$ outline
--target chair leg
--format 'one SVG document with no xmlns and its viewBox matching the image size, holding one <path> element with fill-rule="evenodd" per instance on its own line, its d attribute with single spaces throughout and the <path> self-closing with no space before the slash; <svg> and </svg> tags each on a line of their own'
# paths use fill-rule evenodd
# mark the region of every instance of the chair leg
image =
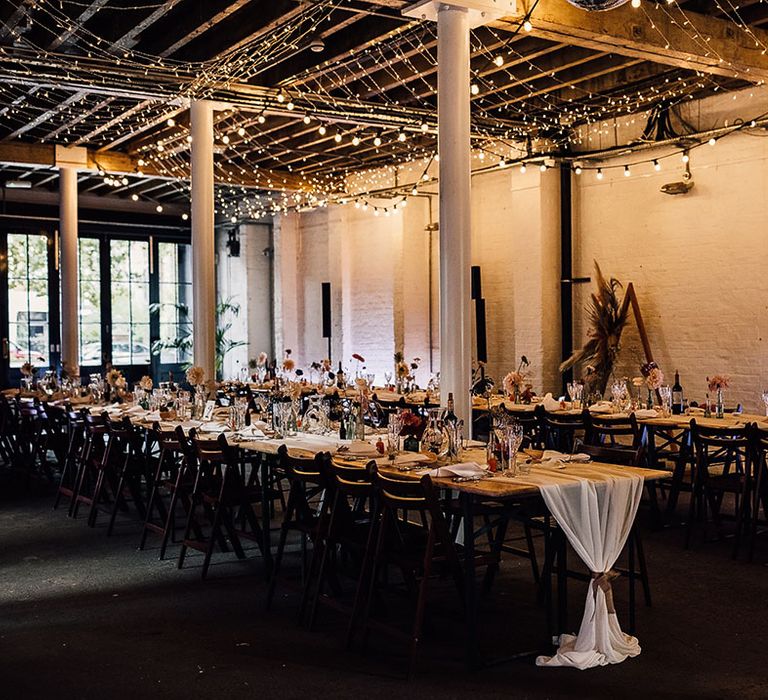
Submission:
<svg viewBox="0 0 768 700">
<path fill-rule="evenodd" d="M 280 539 L 273 563 L 271 575 L 266 598 L 265 607 L 268 611 L 271 608 L 278 575 L 281 564 L 284 549 L 287 538 L 288 528 L 285 522 L 281 528 Z"/>
<path fill-rule="evenodd" d="M 635 540 L 634 536 L 630 535 L 628 543 L 628 567 L 629 589 L 629 633 L 634 635 L 636 627 L 636 606 L 635 583 L 636 574 L 635 569 Z"/>
<path fill-rule="evenodd" d="M 90 506 L 89 515 L 87 521 L 87 525 L 92 528 L 95 527 L 98 510 L 98 506 L 102 495 L 104 479 L 104 470 L 100 468 Z"/>
<path fill-rule="evenodd" d="M 423 575 L 419 587 L 414 622 L 412 630 L 408 677 L 412 677 L 414 669 L 416 655 L 421 635 L 426 605 L 426 600 L 433 557 L 435 544 L 435 528 L 433 524 L 430 528 L 423 565 Z"/>
<path fill-rule="evenodd" d="M 643 588 L 645 604 L 648 608 L 652 606 L 650 586 L 647 567 L 642 540 L 639 531 L 635 530 L 634 534 L 635 550 L 638 562 L 638 566 L 641 582 Z"/>
<path fill-rule="evenodd" d="M 206 579 L 213 551 L 215 545 L 216 537 L 220 532 L 222 508 L 220 504 L 216 509 L 212 525 L 212 529 L 205 553 L 202 571 L 202 580 Z"/>
<path fill-rule="evenodd" d="M 351 648 L 354 637 L 355 627 L 357 620 L 361 613 L 363 604 L 365 599 L 365 592 L 368 587 L 368 579 L 371 569 L 375 566 L 374 549 L 374 542 L 378 542 L 379 513 L 374 511 L 374 507 L 372 504 L 371 524 L 368 536 L 357 587 L 355 593 L 352 610 L 347 631 L 345 646 L 348 650 Z"/>
</svg>

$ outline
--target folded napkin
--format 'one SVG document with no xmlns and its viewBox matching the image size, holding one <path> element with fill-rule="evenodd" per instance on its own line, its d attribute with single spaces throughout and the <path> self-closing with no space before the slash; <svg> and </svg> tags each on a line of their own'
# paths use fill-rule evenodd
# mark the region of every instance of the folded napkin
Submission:
<svg viewBox="0 0 768 700">
<path fill-rule="evenodd" d="M 690 415 L 703 415 L 705 410 L 699 407 L 690 407 L 688 411 Z"/>
<path fill-rule="evenodd" d="M 560 410 L 561 406 L 560 402 L 554 398 L 551 392 L 547 392 L 543 398 L 542 398 L 541 402 L 545 409 L 545 410 L 550 412 Z"/>
<path fill-rule="evenodd" d="M 260 420 L 256 420 L 251 422 L 251 427 L 255 427 L 263 431 L 263 430 L 267 429 L 268 425 L 265 421 Z"/>
<path fill-rule="evenodd" d="M 244 438 L 261 438 L 265 437 L 265 433 L 259 428 L 254 425 L 250 425 L 237 431 L 237 436 Z"/>
<path fill-rule="evenodd" d="M 158 411 L 148 413 L 144 416 L 144 420 L 148 422 L 153 422 L 157 421 L 160 422 L 161 418 L 159 411 Z"/>
<path fill-rule="evenodd" d="M 544 450 L 542 455 L 541 462 L 544 466 L 548 462 L 552 463 L 557 462 L 585 463 L 590 461 L 591 457 L 584 453 L 578 453 L 571 455 L 554 450 Z"/>
<path fill-rule="evenodd" d="M 453 476 L 466 477 L 482 476 L 487 474 L 487 470 L 476 462 L 465 462 L 436 468 L 426 472 L 429 476 L 436 477 L 449 477 Z"/>
<path fill-rule="evenodd" d="M 201 432 L 217 433 L 224 432 L 229 432 L 230 428 L 222 423 L 216 422 L 207 422 L 202 424 L 199 428 Z"/>
<path fill-rule="evenodd" d="M 375 457 L 379 455 L 374 445 L 364 441 L 354 440 L 349 446 L 347 453 L 350 455 L 365 457 Z"/>
<path fill-rule="evenodd" d="M 634 412 L 637 419 L 641 419 L 646 418 L 654 418 L 658 416 L 656 410 L 652 409 L 639 409 Z"/>
<path fill-rule="evenodd" d="M 145 412 L 145 409 L 140 406 L 136 405 L 129 408 L 124 411 L 126 415 L 132 415 L 141 414 Z"/>
<path fill-rule="evenodd" d="M 597 413 L 611 413 L 613 409 L 611 402 L 607 401 L 601 401 L 596 403 L 589 406 L 589 411 Z"/>
</svg>

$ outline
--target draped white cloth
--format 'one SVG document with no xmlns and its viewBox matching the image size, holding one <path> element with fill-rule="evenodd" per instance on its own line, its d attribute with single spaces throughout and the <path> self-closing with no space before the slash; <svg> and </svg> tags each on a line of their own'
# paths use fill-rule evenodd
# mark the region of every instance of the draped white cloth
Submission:
<svg viewBox="0 0 768 700">
<path fill-rule="evenodd" d="M 610 572 L 625 545 L 637 512 L 643 489 L 643 479 L 619 468 L 588 465 L 568 465 L 567 471 L 535 471 L 521 478 L 537 485 L 548 508 L 574 549 L 596 577 Z M 587 593 L 584 613 L 578 635 L 562 635 L 557 653 L 551 657 L 538 657 L 536 663 L 541 666 L 565 666 L 583 669 L 621 662 L 640 653 L 641 649 L 637 638 L 622 632 L 612 604 L 609 579 L 602 577 L 591 582 Z"/>
</svg>

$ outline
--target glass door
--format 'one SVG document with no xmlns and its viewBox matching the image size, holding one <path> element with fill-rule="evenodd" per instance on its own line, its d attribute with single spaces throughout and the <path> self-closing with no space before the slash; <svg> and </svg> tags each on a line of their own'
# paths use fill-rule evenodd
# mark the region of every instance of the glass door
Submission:
<svg viewBox="0 0 768 700">
<path fill-rule="evenodd" d="M 114 367 L 121 369 L 129 382 L 137 381 L 142 374 L 148 374 L 150 370 L 150 241 L 146 239 L 140 240 L 130 240 L 110 239 L 109 244 L 110 312 L 108 341 L 109 351 L 108 359 Z"/>
<path fill-rule="evenodd" d="M 8 386 L 18 386 L 23 365 L 30 362 L 38 371 L 38 378 L 46 370 L 57 365 L 59 358 L 59 304 L 51 302 L 59 299 L 58 275 L 55 269 L 53 237 L 50 232 L 27 232 L 7 231 L 0 242 L 6 263 L 0 277 L 0 292 L 7 302 L 3 305 L 2 324 L 3 331 L 2 352 L 3 370 Z"/>
</svg>

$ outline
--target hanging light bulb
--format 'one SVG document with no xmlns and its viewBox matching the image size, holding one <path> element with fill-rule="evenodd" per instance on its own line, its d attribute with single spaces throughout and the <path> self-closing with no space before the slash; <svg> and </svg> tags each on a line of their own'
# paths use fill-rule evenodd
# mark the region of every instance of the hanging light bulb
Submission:
<svg viewBox="0 0 768 700">
<path fill-rule="evenodd" d="M 407 137 L 405 132 L 404 131 L 400 131 L 402 132 L 399 132 L 398 137 L 397 136 L 399 142 L 405 142 Z"/>
<path fill-rule="evenodd" d="M 420 126 L 421 130 L 424 132 L 428 131 L 429 127 L 427 123 L 426 122 L 422 122 Z"/>
<path fill-rule="evenodd" d="M 244 137 L 246 133 L 245 128 L 241 126 L 237 131 L 238 136 L 242 138 L 243 137 Z"/>
<path fill-rule="evenodd" d="M 480 91 L 479 87 L 476 83 L 472 83 L 470 87 L 470 91 L 472 95 L 478 95 Z"/>
<path fill-rule="evenodd" d="M 187 213 L 183 213 L 181 217 L 183 221 L 187 221 L 189 219 L 189 215 Z"/>
<path fill-rule="evenodd" d="M 502 56 L 501 55 L 497 55 L 494 59 L 494 64 L 498 67 L 499 67 L 503 66 L 504 60 Z"/>
<path fill-rule="evenodd" d="M 596 177 L 598 180 L 602 180 L 603 178 L 603 173 L 601 168 L 598 168 L 596 175 Z"/>
<path fill-rule="evenodd" d="M 226 135 L 223 135 L 221 139 L 224 144 L 229 144 L 230 140 L 229 136 L 225 134 Z"/>
<path fill-rule="evenodd" d="M 708 142 L 710 146 L 715 146 L 717 142 L 716 138 L 715 137 L 711 137 Z"/>
<path fill-rule="evenodd" d="M 682 162 L 684 163 L 688 163 L 690 159 L 688 152 L 689 151 L 685 151 L 682 156 Z"/>
<path fill-rule="evenodd" d="M 525 162 L 520 165 L 520 173 L 524 174 L 526 171 L 527 170 Z"/>
<path fill-rule="evenodd" d="M 416 186 L 414 186 L 411 191 L 411 195 L 413 196 L 417 196 L 418 194 L 418 190 Z"/>
<path fill-rule="evenodd" d="M 320 126 L 318 129 L 318 133 L 322 136 L 324 136 L 326 134 L 327 130 L 325 126 L 324 125 L 320 125 Z"/>
<path fill-rule="evenodd" d="M 546 164 L 547 163 L 542 163 L 539 168 L 541 172 L 546 172 L 548 168 Z"/>
<path fill-rule="evenodd" d="M 135 193 L 131 195 L 132 202 L 133 200 L 134 202 L 139 200 L 139 195 Z"/>
<path fill-rule="evenodd" d="M 265 116 L 263 115 L 259 115 L 257 118 L 257 122 L 260 124 L 264 124 L 266 120 Z"/>
<path fill-rule="evenodd" d="M 174 127 L 176 123 L 174 119 L 172 118 L 168 118 L 166 122 L 167 126 L 170 127 Z"/>
<path fill-rule="evenodd" d="M 281 93 L 277 95 L 277 101 L 282 104 L 285 100 L 285 96 Z"/>
<path fill-rule="evenodd" d="M 336 143 L 340 143 L 342 140 L 342 134 L 337 132 L 334 136 L 334 140 Z"/>
<path fill-rule="evenodd" d="M 374 139 L 373 144 L 374 142 L 374 146 L 378 147 L 381 146 L 382 141 L 381 137 L 377 135 Z"/>
<path fill-rule="evenodd" d="M 641 3 L 641 0 L 631 0 L 631 6 L 636 9 L 640 7 Z"/>
<path fill-rule="evenodd" d="M 506 167 L 506 163 L 504 159 L 503 158 L 499 160 L 498 166 L 499 168 L 503 168 Z"/>
<path fill-rule="evenodd" d="M 580 165 L 576 165 L 574 169 L 574 171 L 576 175 L 580 175 L 582 173 L 582 169 Z"/>
<path fill-rule="evenodd" d="M 303 123 L 308 125 L 309 124 L 311 120 L 308 114 L 303 117 Z"/>
<path fill-rule="evenodd" d="M 661 165 L 659 161 L 658 160 L 654 160 L 653 163 L 654 168 L 657 172 L 661 170 Z"/>
<path fill-rule="evenodd" d="M 295 106 L 293 102 L 289 101 L 286 106 L 289 111 L 295 110 L 294 109 Z"/>
<path fill-rule="evenodd" d="M 193 138 L 191 134 L 190 134 L 186 136 L 186 141 L 191 144 L 193 142 Z"/>
<path fill-rule="evenodd" d="M 529 20 L 525 20 L 523 24 L 523 27 L 524 31 L 529 32 L 532 30 L 532 25 L 530 21 Z"/>
<path fill-rule="evenodd" d="M 159 204 L 156 206 L 156 210 L 158 213 L 162 213 L 163 211 L 163 206 Z"/>
<path fill-rule="evenodd" d="M 361 140 L 359 136 L 355 134 L 352 138 L 352 145 L 356 147 L 360 145 Z"/>
<path fill-rule="evenodd" d="M 631 174 L 629 165 L 625 165 L 624 168 L 624 175 L 625 177 L 629 177 Z"/>
</svg>

